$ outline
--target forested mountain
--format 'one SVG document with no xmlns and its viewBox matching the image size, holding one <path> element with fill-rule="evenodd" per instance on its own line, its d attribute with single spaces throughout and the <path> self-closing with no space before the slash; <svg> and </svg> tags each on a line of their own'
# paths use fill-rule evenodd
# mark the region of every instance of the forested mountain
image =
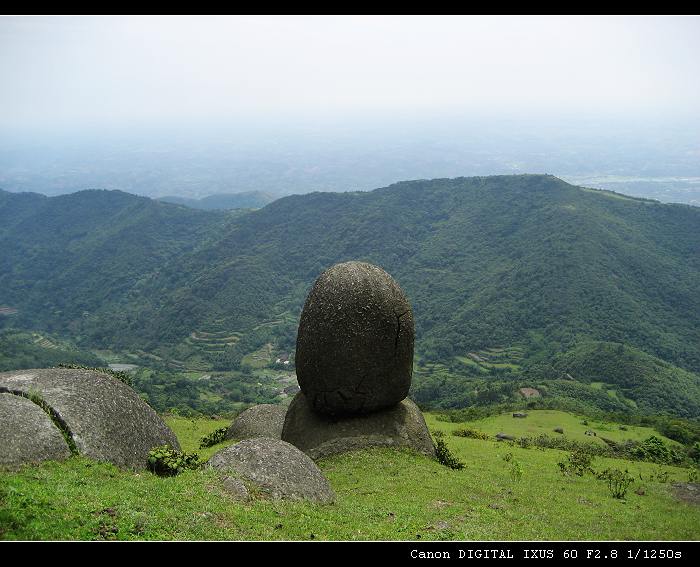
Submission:
<svg viewBox="0 0 700 567">
<path fill-rule="evenodd" d="M 199 199 L 171 196 L 162 197 L 157 200 L 182 205 L 192 208 L 207 210 L 227 210 L 241 208 L 249 209 L 254 208 L 260 208 L 273 201 L 275 197 L 268 193 L 260 191 L 245 191 L 247 192 L 214 194 Z"/>
<path fill-rule="evenodd" d="M 320 193 L 286 197 L 245 215 L 196 211 L 118 192 L 88 191 L 60 197 L 0 193 L 0 305 L 19 310 L 17 314 L 0 320 L 33 328 L 66 331 L 83 344 L 152 350 L 180 344 L 193 332 L 234 333 L 245 338 L 211 357 L 222 368 L 239 360 L 244 348 L 254 349 L 267 340 L 292 350 L 298 317 L 304 297 L 321 271 L 334 263 L 354 259 L 376 263 L 391 273 L 405 290 L 414 308 L 420 361 L 448 363 L 484 348 L 518 347 L 523 363 L 534 364 L 587 340 L 624 343 L 696 373 L 700 368 L 700 209 L 626 197 L 618 194 L 575 187 L 549 175 L 519 175 L 404 182 L 370 192 Z"/>
</svg>

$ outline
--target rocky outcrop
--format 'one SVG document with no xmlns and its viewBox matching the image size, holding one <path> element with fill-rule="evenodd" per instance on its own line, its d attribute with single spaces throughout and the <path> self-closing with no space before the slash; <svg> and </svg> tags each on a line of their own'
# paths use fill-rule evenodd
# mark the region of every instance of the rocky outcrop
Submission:
<svg viewBox="0 0 700 567">
<path fill-rule="evenodd" d="M 321 274 L 307 297 L 300 319 L 296 350 L 296 370 L 300 388 L 316 412 L 333 416 L 364 414 L 394 406 L 407 396 L 411 382 L 414 346 L 414 323 L 411 307 L 402 290 L 390 275 L 377 266 L 360 262 L 348 262 L 335 265 Z"/>
<path fill-rule="evenodd" d="M 77 369 L 54 368 L 50 369 L 24 370 L 0 373 L 0 393 L 29 397 L 41 403 L 45 410 L 52 414 L 54 422 L 60 423 L 78 453 L 99 461 L 107 461 L 123 468 L 142 469 L 146 467 L 148 452 L 155 446 L 167 444 L 179 450 L 178 441 L 173 433 L 151 407 L 146 404 L 130 387 L 111 376 L 97 371 Z M 17 424 L 23 420 L 22 414 L 18 413 L 11 419 Z"/>
<path fill-rule="evenodd" d="M 234 479 L 252 484 L 269 496 L 275 499 L 307 500 L 322 503 L 331 503 L 336 496 L 318 466 L 306 455 L 294 446 L 284 441 L 261 437 L 245 440 L 226 448 L 213 455 L 208 464 L 219 472 L 224 478 L 224 486 L 231 485 L 238 498 L 242 497 L 240 484 Z"/>
<path fill-rule="evenodd" d="M 299 392 L 290 405 L 282 434 L 282 439 L 296 446 L 312 458 L 316 459 L 348 451 L 372 447 L 408 448 L 425 455 L 434 456 L 435 452 L 433 443 L 423 416 L 419 409 L 411 400 L 407 399 L 389 409 L 360 416 L 332 418 L 315 412 L 303 393 Z"/>
<path fill-rule="evenodd" d="M 47 460 L 62 460 L 68 458 L 71 454 L 68 443 L 49 415 L 39 406 L 25 397 L 2 393 L 0 397 L 0 468 L 15 469 L 26 463 L 36 463 Z"/>
<path fill-rule="evenodd" d="M 236 417 L 227 431 L 226 438 L 240 440 L 259 437 L 266 437 L 280 440 L 287 410 L 287 407 L 281 405 L 261 404 L 249 408 Z"/>
</svg>

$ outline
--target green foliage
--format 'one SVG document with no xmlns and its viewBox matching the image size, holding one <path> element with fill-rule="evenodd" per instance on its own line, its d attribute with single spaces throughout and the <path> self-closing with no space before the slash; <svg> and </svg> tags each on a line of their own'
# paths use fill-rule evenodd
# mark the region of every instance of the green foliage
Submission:
<svg viewBox="0 0 700 567">
<path fill-rule="evenodd" d="M 632 458 L 666 464 L 675 464 L 683 462 L 684 456 L 677 450 L 664 444 L 662 440 L 655 436 L 651 436 L 637 445 L 630 450 L 630 454 Z"/>
<path fill-rule="evenodd" d="M 632 347 L 618 343 L 588 341 L 579 343 L 569 350 L 554 357 L 550 365 L 559 373 L 567 373 L 582 383 L 601 382 L 607 384 L 610 389 L 617 390 L 620 394 L 612 396 L 604 389 L 589 393 L 589 397 L 596 406 L 607 411 L 630 410 L 629 406 L 621 397 L 633 400 L 642 413 L 656 413 L 667 412 L 686 417 L 697 417 L 700 413 L 700 377 Z M 669 436 L 683 443 L 688 443 L 694 433 L 678 422 L 670 422 L 666 427 Z M 557 382 L 559 395 L 566 382 Z M 580 388 L 579 384 L 568 382 L 570 389 L 575 384 Z M 553 393 L 552 386 L 547 387 Z"/>
<path fill-rule="evenodd" d="M 567 456 L 566 461 L 560 461 L 558 465 L 562 474 L 566 475 L 573 474 L 580 477 L 584 476 L 587 473 L 593 474 L 594 472 L 592 467 L 593 455 L 591 452 L 580 446 Z"/>
<path fill-rule="evenodd" d="M 509 472 L 511 480 L 515 482 L 521 480 L 524 472 L 523 468 L 520 462 L 516 460 L 512 460 Z"/>
<path fill-rule="evenodd" d="M 208 434 L 201 438 L 199 448 L 202 449 L 216 445 L 225 441 L 228 427 L 222 427 Z"/>
<path fill-rule="evenodd" d="M 460 428 L 452 431 L 452 435 L 460 437 L 464 437 L 478 439 L 487 440 L 489 439 L 489 435 L 476 429 L 470 428 Z"/>
<path fill-rule="evenodd" d="M 700 442 L 696 442 L 690 449 L 688 454 L 690 459 L 697 464 L 698 463 L 700 463 Z"/>
<path fill-rule="evenodd" d="M 103 361 L 91 353 L 76 348 L 72 345 L 64 341 L 60 341 L 53 336 L 38 335 L 34 333 L 12 330 L 0 330 L 0 371 L 15 370 L 33 368 L 45 368 L 72 363 L 94 367 L 102 365 Z M 0 327 L 2 324 L 2 316 L 0 316 Z"/>
<path fill-rule="evenodd" d="M 436 458 L 439 463 L 449 468 L 456 470 L 460 470 L 464 468 L 464 463 L 454 456 L 447 446 L 443 438 L 437 438 L 435 441 Z"/>
<path fill-rule="evenodd" d="M 357 258 L 379 264 L 397 279 L 413 305 L 417 329 L 416 351 L 423 361 L 441 363 L 444 372 L 416 372 L 412 394 L 418 402 L 448 409 L 513 401 L 518 384 L 546 383 L 549 397 L 608 411 L 667 412 L 690 417 L 700 415 L 698 377 L 688 371 L 700 371 L 699 236 L 700 211 L 695 207 L 662 204 L 582 190 L 548 175 L 518 175 L 405 182 L 367 193 L 317 193 L 280 199 L 260 210 L 244 215 L 196 211 L 115 191 L 87 191 L 53 198 L 2 193 L 0 208 L 0 304 L 19 310 L 13 317 L 0 317 L 0 325 L 24 326 L 79 337 L 80 345 L 151 351 L 180 348 L 195 329 L 233 329 L 254 348 L 261 330 L 275 346 L 293 347 L 295 328 L 281 314 L 297 322 L 306 293 L 321 271 L 336 262 Z M 479 349 L 516 344 L 523 348 L 523 361 L 488 370 L 489 383 L 454 358 Z M 245 348 L 233 345 L 202 356 L 207 364 L 223 370 L 240 369 Z M 585 387 L 569 386 L 561 380 L 566 371 Z M 593 380 L 607 383 L 614 395 L 590 387 Z M 648 362 L 659 379 L 650 382 L 643 366 Z M 574 350 L 574 355 L 554 360 L 555 354 Z M 597 341 L 611 341 L 598 351 Z"/>
<path fill-rule="evenodd" d="M 606 481 L 610 492 L 613 497 L 619 499 L 623 499 L 626 495 L 629 486 L 634 482 L 634 478 L 629 474 L 628 470 L 623 471 L 613 468 L 609 468 L 597 474 L 597 479 Z"/>
<path fill-rule="evenodd" d="M 187 453 L 179 451 L 167 445 L 152 448 L 148 456 L 148 468 L 155 474 L 162 476 L 174 476 L 188 469 L 194 470 L 200 468 L 202 464 L 197 453 Z"/>
</svg>

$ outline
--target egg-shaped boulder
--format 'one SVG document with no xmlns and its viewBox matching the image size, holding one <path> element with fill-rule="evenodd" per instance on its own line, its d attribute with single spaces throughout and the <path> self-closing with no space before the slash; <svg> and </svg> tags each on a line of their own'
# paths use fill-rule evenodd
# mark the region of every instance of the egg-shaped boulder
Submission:
<svg viewBox="0 0 700 567">
<path fill-rule="evenodd" d="M 299 385 L 314 411 L 333 416 L 366 414 L 393 406 L 406 397 L 411 383 L 414 347 L 414 319 L 408 299 L 396 281 L 384 270 L 372 264 L 353 261 L 334 265 L 319 276 L 308 295 L 301 315 L 296 346 L 296 369 Z"/>
</svg>

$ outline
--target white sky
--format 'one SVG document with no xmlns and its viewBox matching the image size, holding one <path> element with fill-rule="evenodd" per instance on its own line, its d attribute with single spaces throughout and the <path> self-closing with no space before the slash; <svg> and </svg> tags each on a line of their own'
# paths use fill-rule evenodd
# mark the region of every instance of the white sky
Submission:
<svg viewBox="0 0 700 567">
<path fill-rule="evenodd" d="M 556 109 L 568 112 L 698 113 L 700 97 L 700 18 L 476 17 L 230 17 L 216 18 L 86 17 L 0 17 L 0 128 L 80 126 L 84 124 L 119 124 L 217 119 L 297 119 L 318 114 L 333 117 L 435 113 L 523 113 Z"/>
</svg>

